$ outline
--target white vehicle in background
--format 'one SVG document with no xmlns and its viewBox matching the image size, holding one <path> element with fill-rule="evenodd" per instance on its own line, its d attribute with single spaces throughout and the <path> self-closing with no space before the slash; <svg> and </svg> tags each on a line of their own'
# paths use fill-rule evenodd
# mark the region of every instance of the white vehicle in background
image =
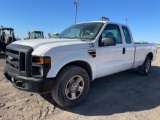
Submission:
<svg viewBox="0 0 160 120">
<path fill-rule="evenodd" d="M 86 96 L 88 92 L 90 82 L 98 78 L 133 68 L 137 68 L 138 72 L 142 75 L 148 75 L 150 71 L 151 66 L 151 62 L 155 60 L 156 56 L 156 45 L 151 43 L 143 44 L 135 44 L 130 30 L 127 25 L 106 21 L 95 21 L 93 22 L 87 22 L 73 25 L 63 31 L 63 32 L 59 34 L 58 38 L 45 40 L 41 39 L 37 40 L 22 41 L 18 41 L 11 44 L 6 47 L 6 65 L 4 71 L 6 77 L 16 88 L 32 92 L 43 93 L 50 92 L 53 98 L 57 103 L 63 107 L 70 107 L 78 105 Z"/>
</svg>

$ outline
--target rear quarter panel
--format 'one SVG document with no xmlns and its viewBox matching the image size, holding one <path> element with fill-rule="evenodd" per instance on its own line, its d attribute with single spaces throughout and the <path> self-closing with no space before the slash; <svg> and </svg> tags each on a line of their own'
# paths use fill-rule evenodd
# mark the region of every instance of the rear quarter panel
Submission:
<svg viewBox="0 0 160 120">
<path fill-rule="evenodd" d="M 153 55 L 153 57 L 152 61 L 156 59 L 156 52 L 157 48 L 156 50 L 156 44 L 150 43 L 146 44 L 135 44 L 136 49 L 135 54 L 135 62 L 133 68 L 137 68 L 137 67 L 142 65 L 145 60 L 145 59 L 149 52 L 150 54 L 150 51 Z"/>
</svg>

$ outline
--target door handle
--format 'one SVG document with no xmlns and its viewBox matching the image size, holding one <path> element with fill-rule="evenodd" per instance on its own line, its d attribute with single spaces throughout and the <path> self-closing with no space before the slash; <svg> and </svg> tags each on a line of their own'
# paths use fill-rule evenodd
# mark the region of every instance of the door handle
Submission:
<svg viewBox="0 0 160 120">
<path fill-rule="evenodd" d="M 122 53 L 123 54 L 125 54 L 125 48 L 123 48 Z"/>
</svg>

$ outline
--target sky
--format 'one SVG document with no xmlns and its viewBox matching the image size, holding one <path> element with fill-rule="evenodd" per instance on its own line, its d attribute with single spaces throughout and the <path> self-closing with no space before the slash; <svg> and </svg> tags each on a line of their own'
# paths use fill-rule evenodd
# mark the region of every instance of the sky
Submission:
<svg viewBox="0 0 160 120">
<path fill-rule="evenodd" d="M 70 25 L 74 24 L 75 18 L 75 11 L 74 0 L 0 0 L 0 26 L 9 27 L 13 27 L 15 31 L 15 36 L 20 38 L 24 38 L 28 36 L 28 31 L 35 30 L 43 30 L 46 37 L 47 37 L 48 33 L 53 33 L 58 32 L 58 33 L 62 31 Z M 77 23 L 82 22 L 95 21 L 100 20 L 100 16 L 109 17 L 111 22 L 123 23 L 124 24 L 126 23 L 125 19 L 128 18 L 128 25 L 132 31 L 133 37 L 135 41 L 144 41 L 156 43 L 160 43 L 160 0 L 77 0 L 79 3 L 78 10 Z"/>
</svg>

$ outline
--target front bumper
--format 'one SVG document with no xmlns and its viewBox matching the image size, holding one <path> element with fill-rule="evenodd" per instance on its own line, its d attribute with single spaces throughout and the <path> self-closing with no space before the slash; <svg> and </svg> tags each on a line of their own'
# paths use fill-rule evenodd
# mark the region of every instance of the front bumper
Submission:
<svg viewBox="0 0 160 120">
<path fill-rule="evenodd" d="M 4 74 L 5 76 L 13 85 L 15 87 L 18 89 L 26 91 L 40 93 L 40 94 L 50 92 L 52 90 L 54 82 L 54 78 L 40 78 L 28 77 L 20 76 L 14 73 L 15 72 L 11 70 L 6 67 L 4 69 Z"/>
</svg>

